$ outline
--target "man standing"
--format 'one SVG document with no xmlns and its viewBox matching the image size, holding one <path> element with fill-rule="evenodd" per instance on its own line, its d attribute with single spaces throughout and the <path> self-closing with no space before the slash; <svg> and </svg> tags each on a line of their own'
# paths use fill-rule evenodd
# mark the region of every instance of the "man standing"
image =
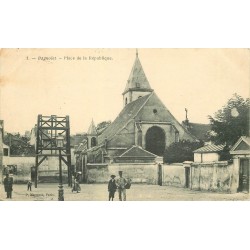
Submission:
<svg viewBox="0 0 250 250">
<path fill-rule="evenodd" d="M 5 191 L 7 194 L 7 198 L 12 198 L 12 192 L 13 188 L 12 190 L 13 182 L 13 177 L 10 177 L 9 174 L 6 174 L 6 176 L 4 180 L 4 185 Z"/>
<path fill-rule="evenodd" d="M 119 200 L 121 201 L 123 201 L 121 200 L 126 201 L 126 189 L 125 187 L 127 182 L 125 178 L 122 177 L 122 171 L 117 172 L 119 173 L 119 177 L 117 181 L 117 185 L 119 194 Z"/>
</svg>

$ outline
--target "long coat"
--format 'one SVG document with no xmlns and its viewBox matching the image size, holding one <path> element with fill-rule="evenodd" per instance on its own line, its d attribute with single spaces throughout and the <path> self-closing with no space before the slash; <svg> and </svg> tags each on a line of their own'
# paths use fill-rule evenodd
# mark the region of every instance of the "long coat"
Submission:
<svg viewBox="0 0 250 250">
<path fill-rule="evenodd" d="M 5 192 L 9 192 L 13 190 L 12 188 L 13 184 L 13 177 L 5 177 L 4 182 L 4 184 Z"/>
<path fill-rule="evenodd" d="M 116 183 L 116 181 L 111 179 L 108 184 L 108 191 L 112 193 L 115 193 L 117 188 Z"/>
</svg>

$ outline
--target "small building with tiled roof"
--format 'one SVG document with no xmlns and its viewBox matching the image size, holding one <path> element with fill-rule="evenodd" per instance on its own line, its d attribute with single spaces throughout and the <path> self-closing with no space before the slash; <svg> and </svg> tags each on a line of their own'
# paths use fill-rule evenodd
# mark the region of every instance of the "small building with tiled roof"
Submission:
<svg viewBox="0 0 250 250">
<path fill-rule="evenodd" d="M 223 151 L 225 147 L 225 145 L 218 145 L 210 144 L 212 145 L 207 145 L 203 147 L 199 148 L 194 151 L 193 150 L 194 156 L 194 162 L 215 162 L 220 161 L 220 156 Z"/>
</svg>

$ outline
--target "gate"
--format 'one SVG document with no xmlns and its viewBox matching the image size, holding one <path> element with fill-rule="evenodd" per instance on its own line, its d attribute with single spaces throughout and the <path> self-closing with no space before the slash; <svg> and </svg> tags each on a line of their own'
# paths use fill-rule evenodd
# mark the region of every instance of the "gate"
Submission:
<svg viewBox="0 0 250 250">
<path fill-rule="evenodd" d="M 190 167 L 185 167 L 185 187 L 188 188 L 190 187 Z"/>
<path fill-rule="evenodd" d="M 158 164 L 158 185 L 162 186 L 162 165 L 160 164 Z"/>
<path fill-rule="evenodd" d="M 240 159 L 240 163 L 239 176 L 239 183 L 238 192 L 250 193 L 249 192 L 249 159 Z"/>
</svg>

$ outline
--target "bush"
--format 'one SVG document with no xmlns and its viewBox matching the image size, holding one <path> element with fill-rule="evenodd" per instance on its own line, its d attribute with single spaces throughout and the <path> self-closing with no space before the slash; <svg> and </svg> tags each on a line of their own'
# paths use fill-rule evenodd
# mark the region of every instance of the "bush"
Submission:
<svg viewBox="0 0 250 250">
<path fill-rule="evenodd" d="M 164 153 L 164 159 L 163 157 L 164 163 L 181 163 L 185 161 L 192 161 L 194 160 L 194 156 L 193 151 L 200 147 L 204 146 L 204 143 L 200 141 L 198 142 L 191 142 L 188 140 L 181 140 L 181 141 L 173 143 L 168 147 L 167 148 Z"/>
</svg>

